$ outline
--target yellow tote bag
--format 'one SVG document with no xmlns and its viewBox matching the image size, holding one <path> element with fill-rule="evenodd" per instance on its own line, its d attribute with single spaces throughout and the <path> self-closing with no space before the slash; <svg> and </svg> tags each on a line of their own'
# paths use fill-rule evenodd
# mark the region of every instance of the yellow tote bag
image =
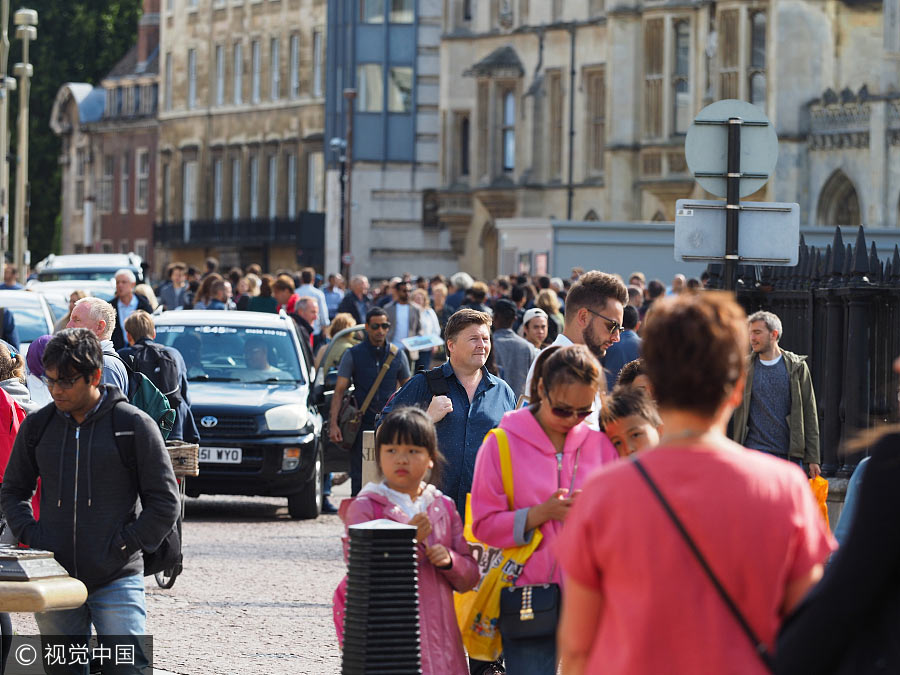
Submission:
<svg viewBox="0 0 900 675">
<path fill-rule="evenodd" d="M 536 529 L 531 541 L 523 546 L 505 549 L 492 548 L 477 540 L 472 533 L 471 494 L 467 496 L 466 511 L 465 536 L 473 555 L 478 562 L 481 573 L 481 581 L 473 590 L 454 596 L 457 619 L 464 645 L 470 658 L 485 661 L 495 661 L 503 651 L 498 623 L 500 610 L 500 593 L 503 588 L 514 585 L 525 564 L 542 540 L 541 529 Z M 497 441 L 504 489 L 510 510 L 513 510 L 513 480 L 510 451 L 507 435 L 504 430 L 498 428 L 491 431 Z"/>
</svg>

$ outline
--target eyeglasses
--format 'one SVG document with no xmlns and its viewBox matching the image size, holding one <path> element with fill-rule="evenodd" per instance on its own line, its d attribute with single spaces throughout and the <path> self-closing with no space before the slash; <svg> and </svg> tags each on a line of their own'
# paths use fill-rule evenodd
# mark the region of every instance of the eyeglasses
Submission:
<svg viewBox="0 0 900 675">
<path fill-rule="evenodd" d="M 57 386 L 63 390 L 70 390 L 78 380 L 82 378 L 79 376 L 68 378 L 53 379 L 43 374 L 40 379 L 44 384 L 50 390 Z"/>
<path fill-rule="evenodd" d="M 547 401 L 550 403 L 550 410 L 552 414 L 561 419 L 568 419 L 574 415 L 580 421 L 590 415 L 593 411 L 593 406 L 586 409 L 576 409 L 565 407 L 554 406 L 554 405 L 548 394 L 546 394 Z"/>
<path fill-rule="evenodd" d="M 623 326 L 617 321 L 592 310 L 589 308 L 585 308 L 589 312 L 594 315 L 608 322 L 607 324 L 607 328 L 610 333 L 621 333 L 623 330 Z"/>
<path fill-rule="evenodd" d="M 378 330 L 381 329 L 386 331 L 390 329 L 391 325 L 388 321 L 384 323 L 380 323 L 369 324 L 370 328 L 374 330 Z"/>
</svg>

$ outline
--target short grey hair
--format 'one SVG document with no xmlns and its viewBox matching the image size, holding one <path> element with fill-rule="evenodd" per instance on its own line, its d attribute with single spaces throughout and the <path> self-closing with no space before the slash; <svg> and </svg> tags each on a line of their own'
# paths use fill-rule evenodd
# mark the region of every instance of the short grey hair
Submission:
<svg viewBox="0 0 900 675">
<path fill-rule="evenodd" d="M 126 268 L 122 268 L 115 273 L 114 278 L 118 278 L 120 276 L 124 276 L 128 279 L 130 283 L 136 283 L 137 281 L 135 274 L 131 270 Z"/>
<path fill-rule="evenodd" d="M 104 334 L 97 336 L 102 340 L 110 340 L 115 328 L 116 318 L 116 312 L 111 304 L 97 297 L 90 296 L 78 300 L 75 304 L 75 309 L 79 306 L 84 305 L 89 307 L 88 318 L 96 323 L 102 320 L 106 323 Z"/>
<path fill-rule="evenodd" d="M 317 299 L 307 296 L 300 296 L 296 302 L 295 307 L 295 313 L 301 310 L 305 310 L 310 303 L 317 303 Z"/>
<path fill-rule="evenodd" d="M 748 325 L 749 325 L 755 322 L 763 322 L 770 333 L 777 331 L 779 341 L 782 336 L 782 323 L 778 316 L 773 313 L 765 311 L 758 311 L 748 317 Z"/>
<path fill-rule="evenodd" d="M 459 272 L 451 276 L 450 282 L 456 289 L 469 290 L 474 283 L 473 279 L 467 272 Z"/>
</svg>

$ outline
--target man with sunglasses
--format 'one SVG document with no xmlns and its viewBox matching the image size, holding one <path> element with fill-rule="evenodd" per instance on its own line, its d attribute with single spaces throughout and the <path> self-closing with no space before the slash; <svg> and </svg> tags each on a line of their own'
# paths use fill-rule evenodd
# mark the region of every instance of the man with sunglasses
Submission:
<svg viewBox="0 0 900 675">
<path fill-rule="evenodd" d="M 18 432 L 0 490 L 0 504 L 14 535 L 27 546 L 51 551 L 68 573 L 84 583 L 88 592 L 86 603 L 77 609 L 34 614 L 42 635 L 78 639 L 90 634 L 92 624 L 101 640 L 124 635 L 135 649 L 135 671 L 147 664 L 140 636 L 147 635 L 142 550 L 156 550 L 173 527 L 181 508 L 174 471 L 158 426 L 150 417 L 129 403 L 117 386 L 100 384 L 104 358 L 98 338 L 88 329 L 65 329 L 50 340 L 43 354 L 44 380 L 55 403 L 27 416 Z M 31 502 L 39 477 L 41 481 L 40 522 L 34 519 Z"/>
<path fill-rule="evenodd" d="M 619 278 L 593 269 L 582 275 L 569 291 L 566 298 L 565 313 L 565 327 L 552 344 L 556 346 L 568 346 L 574 344 L 585 344 L 599 361 L 604 358 L 609 347 L 619 341 L 623 329 L 624 307 L 628 301 L 628 293 L 625 285 Z M 594 410 L 587 418 L 587 422 L 593 429 L 599 429 L 599 412 L 601 405 L 599 393 Z M 529 396 L 534 369 L 533 363 L 525 385 L 525 396 Z"/>
<path fill-rule="evenodd" d="M 391 327 L 386 310 L 376 306 L 366 313 L 366 336 L 363 341 L 346 351 L 341 359 L 330 411 L 329 428 L 329 437 L 332 442 L 339 443 L 343 440 L 338 421 L 342 398 L 352 382 L 355 388 L 354 395 L 357 405 L 361 406 L 374 386 L 382 367 L 391 354 L 390 346 L 386 339 Z M 364 430 L 374 430 L 377 415 L 397 389 L 410 379 L 410 366 L 403 349 L 396 352 L 375 393 L 363 415 L 361 426 L 350 454 L 351 463 L 350 470 L 352 495 L 356 495 L 362 487 L 362 438 Z"/>
</svg>

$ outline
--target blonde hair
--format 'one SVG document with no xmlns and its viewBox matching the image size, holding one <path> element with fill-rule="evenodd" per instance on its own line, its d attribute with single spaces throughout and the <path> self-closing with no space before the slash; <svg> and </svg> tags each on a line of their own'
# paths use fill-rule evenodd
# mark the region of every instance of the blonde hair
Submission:
<svg viewBox="0 0 900 675">
<path fill-rule="evenodd" d="M 156 295 L 151 286 L 143 283 L 135 286 L 135 294 L 144 296 L 148 301 L 152 309 L 155 311 L 159 305 Z"/>
<path fill-rule="evenodd" d="M 329 327 L 329 336 L 336 336 L 339 332 L 355 325 L 355 318 L 349 313 L 341 312 L 334 317 Z"/>
<path fill-rule="evenodd" d="M 559 314 L 560 306 L 558 295 L 552 289 L 543 289 L 538 294 L 535 301 L 535 305 L 546 312 L 549 315 L 555 315 Z"/>
<path fill-rule="evenodd" d="M 140 310 L 136 310 L 125 320 L 124 325 L 126 331 L 135 342 L 146 337 L 152 337 L 155 333 L 155 326 L 152 318 L 146 311 Z"/>
</svg>

